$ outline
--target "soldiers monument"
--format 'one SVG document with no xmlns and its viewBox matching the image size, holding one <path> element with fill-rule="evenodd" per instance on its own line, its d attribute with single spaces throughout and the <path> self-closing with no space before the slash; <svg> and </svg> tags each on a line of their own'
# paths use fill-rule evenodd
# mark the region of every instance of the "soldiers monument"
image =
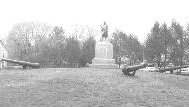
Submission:
<svg viewBox="0 0 189 107">
<path fill-rule="evenodd" d="M 92 61 L 92 64 L 89 65 L 89 67 L 96 68 L 105 68 L 110 69 L 117 68 L 117 65 L 115 63 L 115 59 L 113 59 L 113 45 L 109 42 L 107 38 L 108 38 L 108 27 L 105 21 L 104 23 L 101 27 L 101 29 L 102 35 L 101 40 L 96 42 L 95 51 L 95 57 Z"/>
</svg>

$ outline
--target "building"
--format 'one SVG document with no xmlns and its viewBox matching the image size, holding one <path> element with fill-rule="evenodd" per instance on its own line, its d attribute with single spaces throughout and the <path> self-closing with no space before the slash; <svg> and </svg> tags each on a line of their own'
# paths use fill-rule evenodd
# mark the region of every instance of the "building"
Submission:
<svg viewBox="0 0 189 107">
<path fill-rule="evenodd" d="M 8 56 L 8 52 L 6 47 L 3 41 L 1 39 L 0 42 L 0 60 L 3 58 L 7 58 Z M 7 66 L 7 62 L 3 61 L 0 61 L 0 69 L 1 69 Z"/>
</svg>

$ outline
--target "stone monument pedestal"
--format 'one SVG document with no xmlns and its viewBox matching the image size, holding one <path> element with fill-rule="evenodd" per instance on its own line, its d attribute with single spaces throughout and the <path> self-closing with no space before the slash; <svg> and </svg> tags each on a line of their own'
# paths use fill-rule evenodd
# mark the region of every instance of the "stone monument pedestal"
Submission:
<svg viewBox="0 0 189 107">
<path fill-rule="evenodd" d="M 117 68 L 117 65 L 115 63 L 115 59 L 113 59 L 113 45 L 111 43 L 104 41 L 100 42 L 98 42 L 96 43 L 95 52 L 95 57 L 92 61 L 92 64 L 89 65 L 89 67 L 94 68 L 105 68 L 110 69 Z"/>
</svg>

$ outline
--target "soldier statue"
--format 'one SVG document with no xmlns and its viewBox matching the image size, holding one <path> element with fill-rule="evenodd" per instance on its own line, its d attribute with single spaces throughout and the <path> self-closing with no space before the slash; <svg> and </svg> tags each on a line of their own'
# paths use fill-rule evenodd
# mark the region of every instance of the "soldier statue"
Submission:
<svg viewBox="0 0 189 107">
<path fill-rule="evenodd" d="M 108 27 L 106 23 L 106 22 L 103 23 L 105 24 L 101 26 L 102 38 L 100 39 L 105 40 L 106 40 L 108 36 Z"/>
</svg>

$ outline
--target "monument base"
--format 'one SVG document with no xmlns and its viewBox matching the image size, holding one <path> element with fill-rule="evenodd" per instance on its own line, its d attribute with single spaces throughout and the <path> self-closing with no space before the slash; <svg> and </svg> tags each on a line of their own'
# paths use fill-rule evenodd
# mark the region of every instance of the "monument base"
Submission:
<svg viewBox="0 0 189 107">
<path fill-rule="evenodd" d="M 98 68 L 109 69 L 113 69 L 118 68 L 116 64 L 115 65 L 115 60 L 113 59 L 109 59 L 99 58 L 95 58 L 92 60 L 92 64 L 89 64 L 89 67 L 94 68 Z"/>
<path fill-rule="evenodd" d="M 94 68 L 98 68 L 109 69 L 113 69 L 118 68 L 116 64 L 115 63 L 115 59 L 111 59 L 113 58 L 113 45 L 111 43 L 107 42 L 97 42 L 95 49 L 95 57 L 92 61 L 92 64 L 89 64 L 89 67 Z"/>
</svg>

